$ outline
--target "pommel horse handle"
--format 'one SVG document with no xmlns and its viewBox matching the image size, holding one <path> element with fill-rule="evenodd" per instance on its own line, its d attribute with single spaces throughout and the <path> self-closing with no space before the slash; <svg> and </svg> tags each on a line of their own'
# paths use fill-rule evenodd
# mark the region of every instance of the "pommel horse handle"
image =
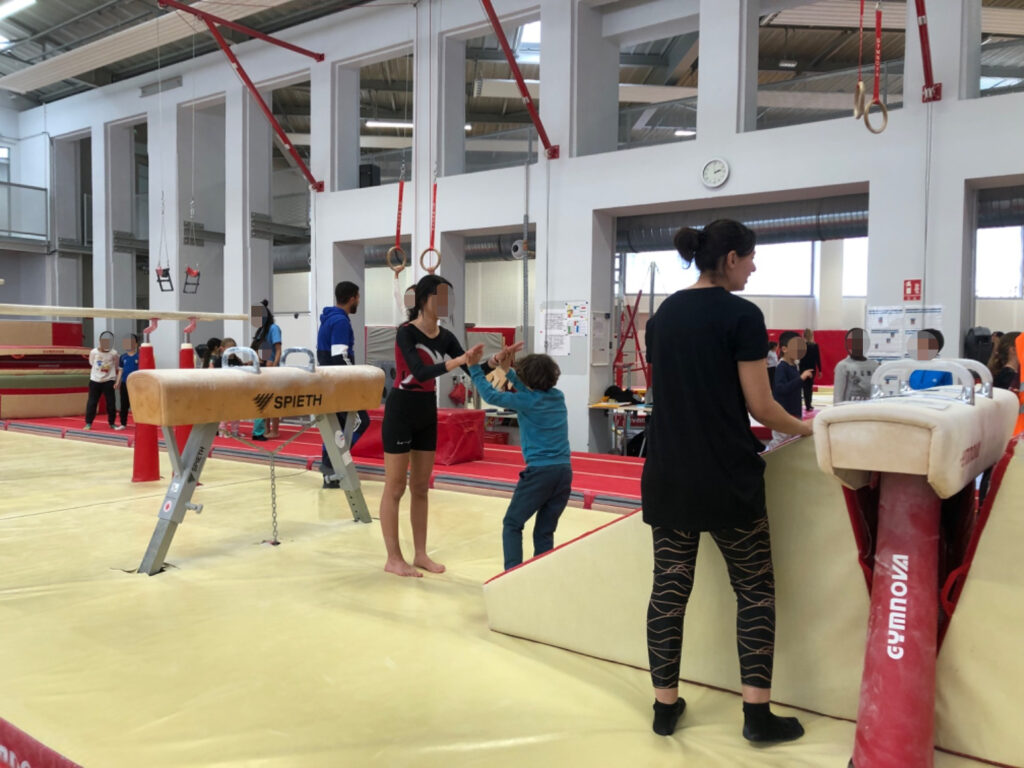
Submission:
<svg viewBox="0 0 1024 768">
<path fill-rule="evenodd" d="M 315 370 L 316 366 L 316 357 L 311 349 L 300 347 L 290 347 L 283 351 L 281 359 L 281 366 L 285 366 L 285 362 L 290 354 L 305 354 L 308 358 L 308 363 L 301 366 L 289 366 L 292 367 L 299 367 L 311 372 Z"/>
<path fill-rule="evenodd" d="M 242 366 L 236 366 L 235 369 L 258 374 L 260 371 L 260 363 L 259 358 L 255 351 L 250 347 L 243 347 L 235 346 L 229 348 L 223 352 L 223 357 L 228 359 L 233 355 L 248 363 Z"/>
</svg>

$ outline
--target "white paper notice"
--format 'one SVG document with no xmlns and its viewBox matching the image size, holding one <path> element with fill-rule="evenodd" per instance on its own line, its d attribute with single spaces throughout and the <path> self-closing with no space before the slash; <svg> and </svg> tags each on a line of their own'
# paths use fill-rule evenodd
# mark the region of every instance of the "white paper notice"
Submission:
<svg viewBox="0 0 1024 768">
<path fill-rule="evenodd" d="M 548 355 L 562 357 L 568 356 L 570 352 L 570 339 L 567 333 L 566 316 L 565 309 L 557 310 L 542 310 L 542 324 L 544 339 L 544 349 Z"/>
<path fill-rule="evenodd" d="M 566 331 L 570 336 L 585 336 L 589 335 L 590 316 L 589 302 L 585 301 L 572 301 L 566 303 L 565 315 Z"/>
<path fill-rule="evenodd" d="M 867 309 L 868 332 L 883 331 L 891 331 L 902 332 L 904 328 L 904 319 L 905 311 L 902 306 L 874 306 Z"/>
</svg>

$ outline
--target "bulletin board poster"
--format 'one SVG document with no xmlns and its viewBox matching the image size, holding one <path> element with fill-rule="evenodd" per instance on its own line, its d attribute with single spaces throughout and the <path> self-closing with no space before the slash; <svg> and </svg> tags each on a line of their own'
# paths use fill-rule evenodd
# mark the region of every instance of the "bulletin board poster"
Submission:
<svg viewBox="0 0 1024 768">
<path fill-rule="evenodd" d="M 588 336 L 590 332 L 590 310 L 588 301 L 571 301 L 565 303 L 565 310 L 566 332 L 567 336 Z"/>
<path fill-rule="evenodd" d="M 918 333 L 925 329 L 937 330 L 944 334 L 943 323 L 943 307 L 939 305 L 934 306 L 908 307 L 905 314 L 904 323 L 905 347 L 908 355 L 912 356 L 916 355 Z"/>
<path fill-rule="evenodd" d="M 874 306 L 867 308 L 868 349 L 865 356 L 875 359 L 884 360 L 902 359 L 906 354 L 905 337 L 905 309 L 901 306 Z"/>
<path fill-rule="evenodd" d="M 540 326 L 542 330 L 545 352 L 549 355 L 555 357 L 567 357 L 570 353 L 570 338 L 567 332 L 564 310 L 560 308 L 556 310 L 549 309 L 541 310 Z"/>
</svg>

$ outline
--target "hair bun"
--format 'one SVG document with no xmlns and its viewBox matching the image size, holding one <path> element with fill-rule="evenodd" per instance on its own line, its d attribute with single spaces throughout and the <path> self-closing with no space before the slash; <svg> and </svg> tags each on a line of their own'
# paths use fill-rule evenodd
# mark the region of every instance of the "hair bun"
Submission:
<svg viewBox="0 0 1024 768">
<path fill-rule="evenodd" d="M 682 228 L 674 236 L 674 245 L 676 249 L 686 262 L 690 262 L 694 261 L 701 247 L 701 232 L 692 228 Z"/>
</svg>

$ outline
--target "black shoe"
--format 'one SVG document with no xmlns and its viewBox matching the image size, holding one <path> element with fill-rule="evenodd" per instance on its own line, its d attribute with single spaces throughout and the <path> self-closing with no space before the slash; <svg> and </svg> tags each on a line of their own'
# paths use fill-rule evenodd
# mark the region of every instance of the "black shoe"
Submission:
<svg viewBox="0 0 1024 768">
<path fill-rule="evenodd" d="M 329 480 L 327 476 L 324 476 L 323 481 L 323 489 L 340 489 L 340 481 L 336 479 L 334 480 Z"/>
<path fill-rule="evenodd" d="M 259 441 L 263 442 L 268 440 L 268 438 L 263 435 L 256 435 L 254 434 L 251 439 L 254 441 Z"/>
<path fill-rule="evenodd" d="M 675 704 L 670 705 L 655 701 L 654 712 L 653 730 L 657 735 L 669 736 L 674 733 L 676 726 L 686 707 L 685 699 L 679 698 Z"/>
</svg>

